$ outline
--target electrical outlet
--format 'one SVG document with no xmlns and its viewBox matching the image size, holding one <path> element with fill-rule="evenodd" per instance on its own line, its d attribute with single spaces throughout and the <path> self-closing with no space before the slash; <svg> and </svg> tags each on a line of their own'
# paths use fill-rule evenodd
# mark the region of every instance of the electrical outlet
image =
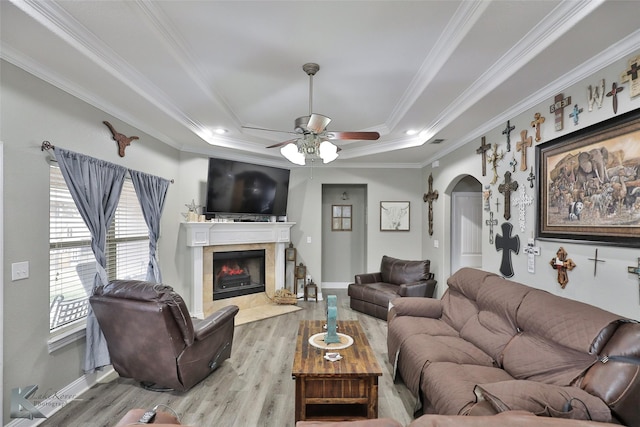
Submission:
<svg viewBox="0 0 640 427">
<path fill-rule="evenodd" d="M 12 263 L 12 281 L 20 280 L 25 279 L 29 277 L 29 261 L 24 262 Z"/>
<path fill-rule="evenodd" d="M 312 241 L 312 240 L 311 236 L 307 236 L 307 242 L 309 245 Z"/>
<path fill-rule="evenodd" d="M 439 248 L 439 240 L 434 240 L 433 243 L 434 244 L 434 248 Z"/>
</svg>

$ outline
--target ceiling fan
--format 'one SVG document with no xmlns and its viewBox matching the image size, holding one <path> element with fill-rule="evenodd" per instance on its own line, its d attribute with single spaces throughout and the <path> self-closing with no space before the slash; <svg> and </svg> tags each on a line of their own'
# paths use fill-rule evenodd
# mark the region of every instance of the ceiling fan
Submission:
<svg viewBox="0 0 640 427">
<path fill-rule="evenodd" d="M 307 157 L 313 160 L 318 157 L 322 159 L 325 164 L 336 159 L 340 148 L 333 144 L 330 140 L 377 140 L 380 136 L 379 132 L 360 131 L 330 131 L 326 129 L 331 120 L 329 117 L 312 112 L 313 90 L 313 77 L 321 67 L 315 63 L 307 63 L 302 66 L 303 71 L 309 76 L 309 115 L 299 117 L 294 120 L 294 131 L 281 131 L 263 128 L 243 126 L 242 128 L 275 132 L 289 133 L 297 135 L 296 137 L 267 147 L 268 148 L 281 148 L 282 155 L 295 164 L 304 165 Z"/>
</svg>

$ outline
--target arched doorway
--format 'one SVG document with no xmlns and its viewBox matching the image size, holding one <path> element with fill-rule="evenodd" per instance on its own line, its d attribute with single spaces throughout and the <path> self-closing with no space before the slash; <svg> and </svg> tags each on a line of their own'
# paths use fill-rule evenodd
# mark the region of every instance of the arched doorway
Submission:
<svg viewBox="0 0 640 427">
<path fill-rule="evenodd" d="M 477 179 L 467 174 L 454 187 L 451 194 L 451 234 L 450 243 L 451 261 L 450 265 L 452 274 L 463 267 L 482 268 L 482 185 Z"/>
</svg>

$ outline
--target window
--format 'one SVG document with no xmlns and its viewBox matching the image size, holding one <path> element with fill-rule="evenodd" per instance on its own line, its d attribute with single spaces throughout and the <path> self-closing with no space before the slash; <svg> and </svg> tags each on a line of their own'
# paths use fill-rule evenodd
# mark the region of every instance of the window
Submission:
<svg viewBox="0 0 640 427">
<path fill-rule="evenodd" d="M 82 321 L 86 316 L 88 305 L 88 299 L 96 272 L 95 259 L 91 247 L 91 235 L 80 215 L 69 192 L 59 167 L 53 164 L 50 168 L 50 331 L 55 332 L 66 326 Z M 128 178 L 124 184 L 114 219 L 108 231 L 106 248 L 107 264 L 107 272 L 109 279 L 145 279 L 148 262 L 149 244 L 148 230 L 132 183 Z"/>
</svg>

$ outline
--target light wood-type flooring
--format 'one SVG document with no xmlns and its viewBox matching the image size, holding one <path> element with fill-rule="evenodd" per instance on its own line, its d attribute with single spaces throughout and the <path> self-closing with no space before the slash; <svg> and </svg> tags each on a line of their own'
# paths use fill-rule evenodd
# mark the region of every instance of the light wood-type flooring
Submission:
<svg viewBox="0 0 640 427">
<path fill-rule="evenodd" d="M 51 427 L 94 427 L 115 425 L 130 408 L 151 408 L 159 404 L 170 406 L 179 416 L 183 424 L 198 427 L 218 426 L 229 427 L 276 426 L 281 427 L 294 426 L 294 381 L 291 376 L 293 357 L 299 320 L 324 319 L 324 302 L 299 301 L 302 310 L 236 327 L 231 358 L 225 361 L 220 368 L 186 393 L 145 391 L 133 380 L 116 377 L 111 381 L 97 385 L 60 410 L 41 425 Z M 382 368 L 383 374 L 379 381 L 379 417 L 391 417 L 405 425 L 411 421 L 415 400 L 401 381 L 394 383 L 392 377 L 392 367 L 388 361 L 386 348 L 387 326 L 386 322 L 350 309 L 346 290 L 327 290 L 323 293 L 338 295 L 338 319 L 359 320 Z"/>
</svg>

